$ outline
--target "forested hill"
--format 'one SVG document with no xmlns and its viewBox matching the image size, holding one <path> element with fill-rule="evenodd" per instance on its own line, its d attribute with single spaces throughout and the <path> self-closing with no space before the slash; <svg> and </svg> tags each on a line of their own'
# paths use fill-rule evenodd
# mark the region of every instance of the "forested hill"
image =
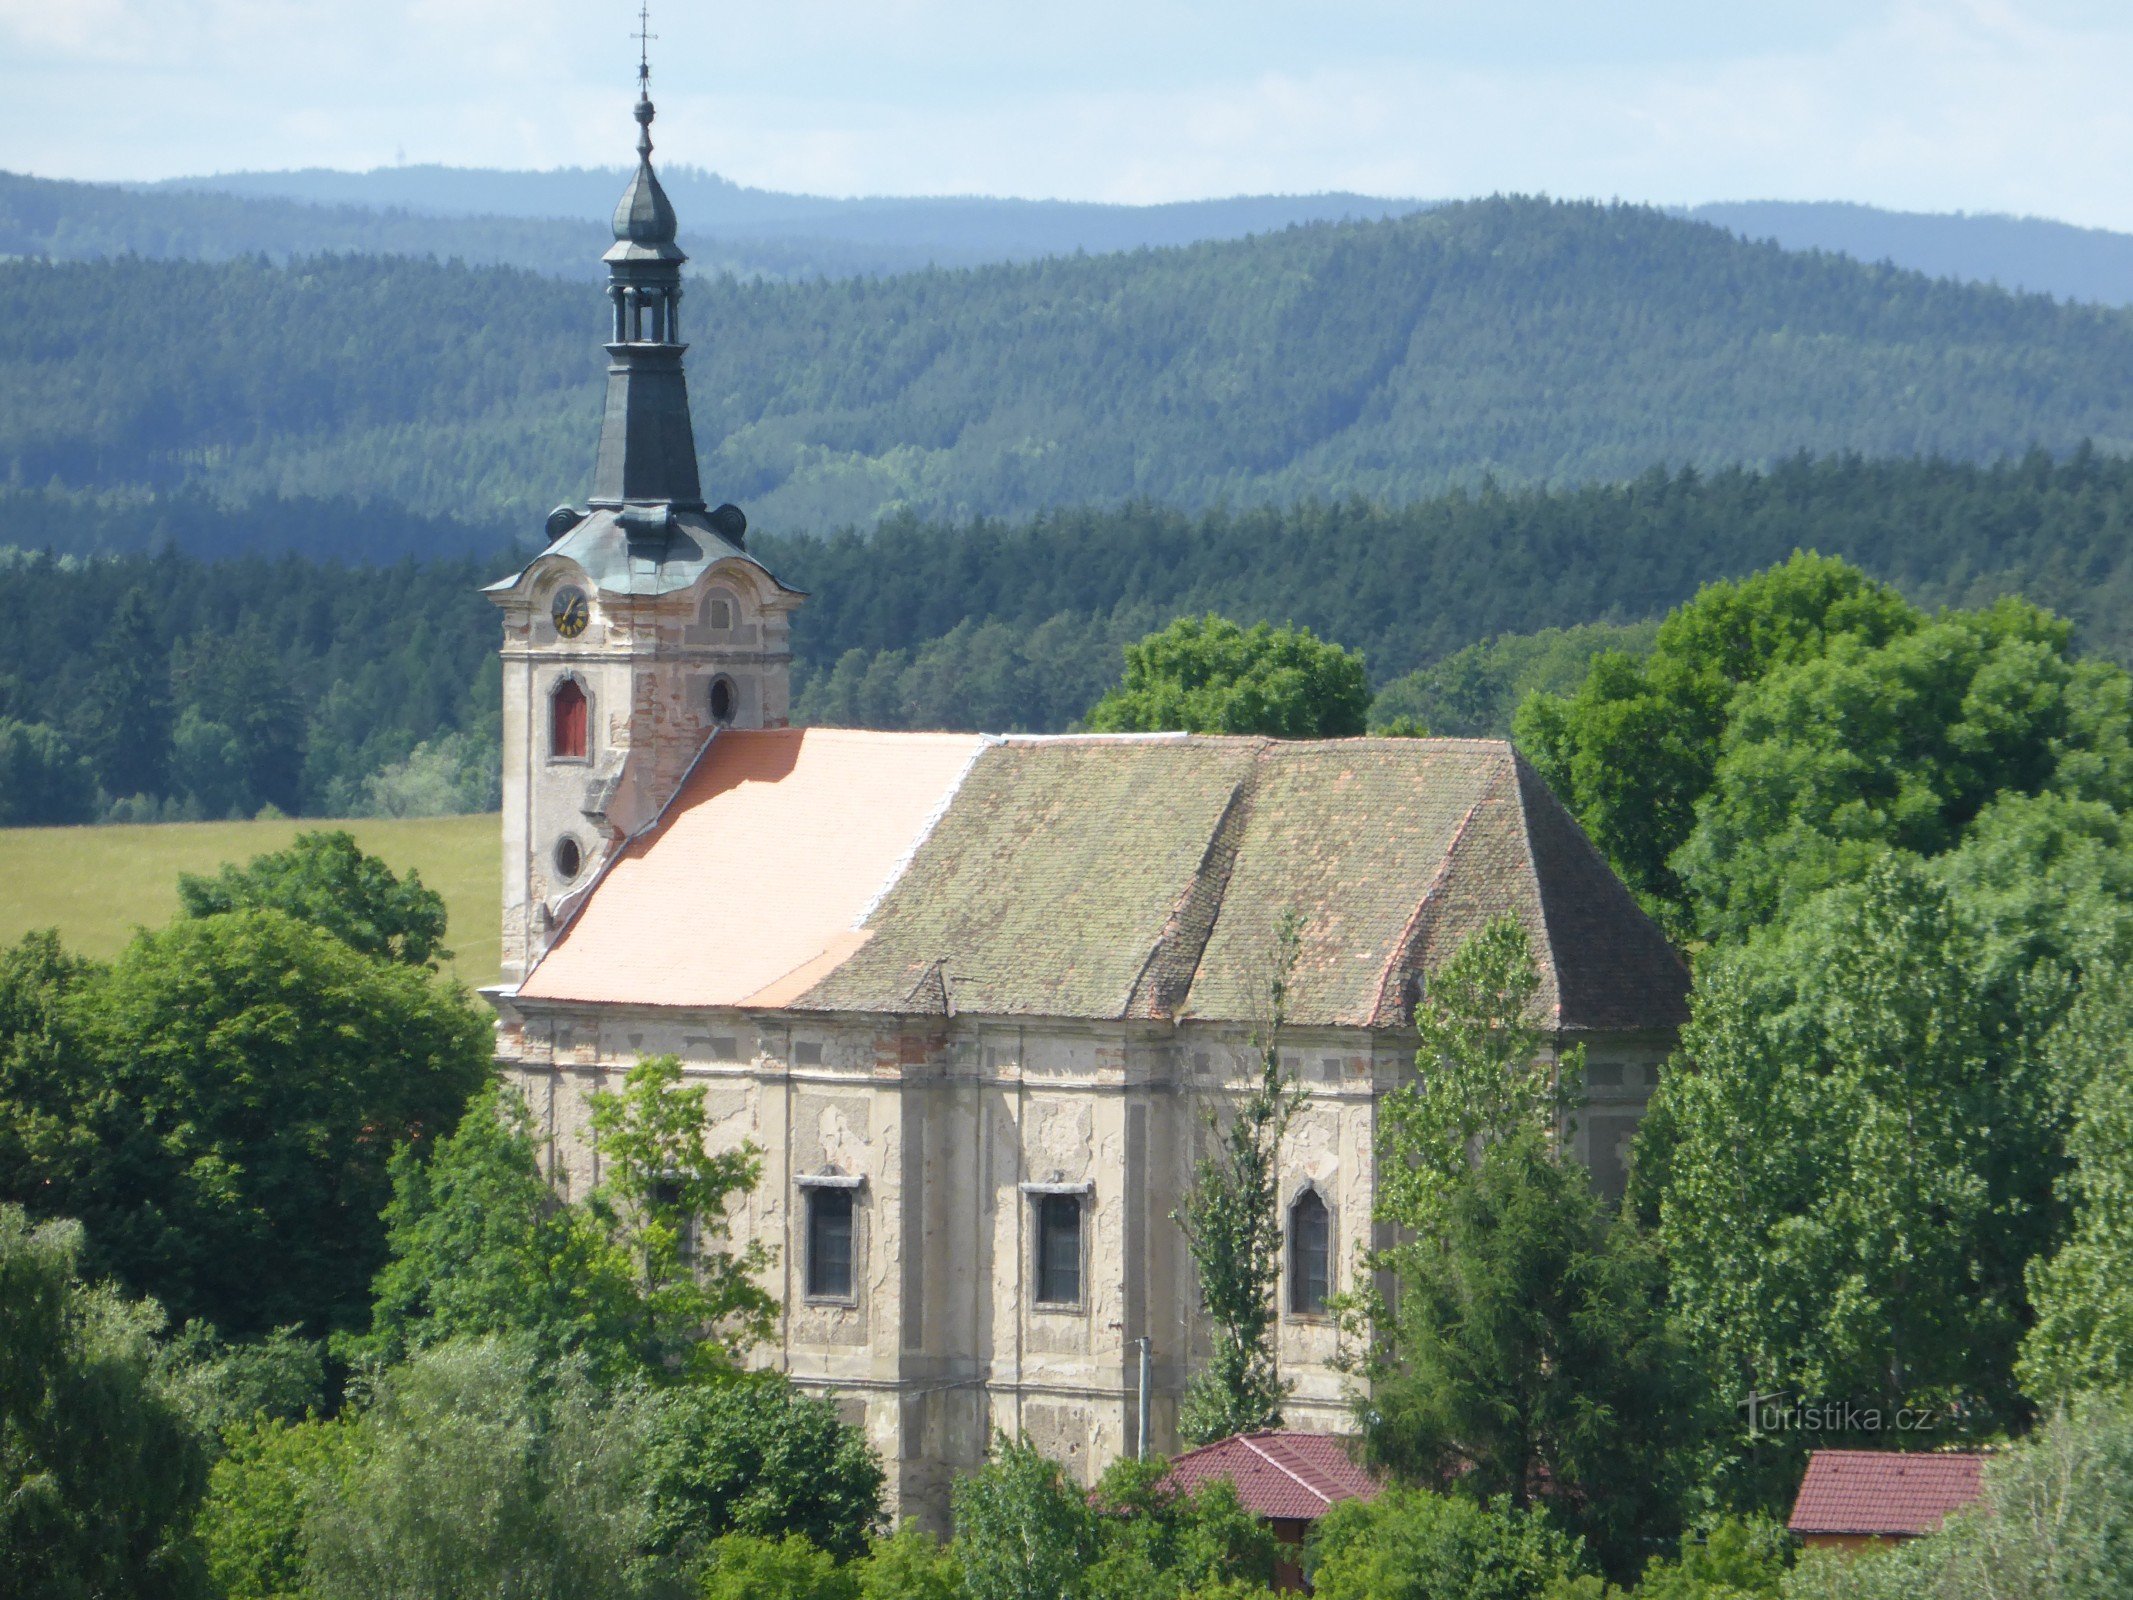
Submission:
<svg viewBox="0 0 2133 1600">
<path fill-rule="evenodd" d="M 1575 484 L 1628 478 L 1659 462 L 1712 468 L 1780 460 L 1801 449 L 1982 459 L 2092 439 L 2107 453 L 2133 448 L 2133 315 L 1942 282 L 1824 255 L 1794 255 L 1642 208 L 1499 199 L 1393 221 L 1296 229 L 1234 243 L 869 280 L 797 284 L 703 282 L 690 290 L 691 379 L 708 486 L 771 531 L 865 525 L 900 509 L 931 517 L 1022 516 L 1053 506 L 1155 500 L 1186 508 L 1356 493 L 1393 502 L 1467 482 Z M 585 488 L 597 425 L 604 302 L 590 287 L 519 273 L 398 260 L 323 258 L 289 266 L 128 261 L 0 268 L 0 476 L 78 488 L 196 482 L 226 496 L 337 495 L 524 522 Z"/>
</svg>

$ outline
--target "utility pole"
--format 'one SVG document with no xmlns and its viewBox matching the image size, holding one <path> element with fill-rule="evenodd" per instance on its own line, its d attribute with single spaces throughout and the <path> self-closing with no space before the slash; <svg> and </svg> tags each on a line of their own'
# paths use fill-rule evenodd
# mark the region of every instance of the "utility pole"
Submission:
<svg viewBox="0 0 2133 1600">
<path fill-rule="evenodd" d="M 1132 1341 L 1138 1348 L 1138 1418 L 1136 1459 L 1145 1460 L 1149 1453 L 1148 1439 L 1151 1423 L 1152 1355 L 1152 1340 L 1147 1336 L 1142 1336 Z"/>
</svg>

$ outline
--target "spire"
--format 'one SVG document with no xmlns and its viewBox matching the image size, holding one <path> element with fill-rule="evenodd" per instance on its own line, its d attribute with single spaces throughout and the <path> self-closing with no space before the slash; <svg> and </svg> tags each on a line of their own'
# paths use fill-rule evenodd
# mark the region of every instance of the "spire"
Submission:
<svg viewBox="0 0 2133 1600">
<path fill-rule="evenodd" d="M 683 370 L 678 318 L 684 253 L 678 248 L 676 215 L 652 168 L 650 127 L 655 113 L 649 94 L 647 15 L 640 9 L 639 97 L 636 106 L 638 164 L 613 217 L 614 246 L 606 253 L 613 320 L 607 399 L 591 503 L 595 506 L 659 505 L 686 510 L 704 508 Z"/>
</svg>

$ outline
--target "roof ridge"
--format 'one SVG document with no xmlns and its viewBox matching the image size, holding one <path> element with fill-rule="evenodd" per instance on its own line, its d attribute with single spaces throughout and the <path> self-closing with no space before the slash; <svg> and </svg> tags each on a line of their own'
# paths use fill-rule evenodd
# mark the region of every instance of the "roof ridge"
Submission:
<svg viewBox="0 0 2133 1600">
<path fill-rule="evenodd" d="M 1282 1473 L 1330 1508 L 1334 1503 L 1331 1496 L 1306 1480 L 1299 1474 L 1258 1445 L 1252 1435 L 1238 1435 L 1238 1441 L 1254 1454 Z"/>
<path fill-rule="evenodd" d="M 1530 769 L 1514 746 L 1505 741 L 1510 757 L 1510 795 L 1516 808 L 1517 833 L 1531 877 L 1540 948 L 1534 952 L 1536 968 L 1545 973 L 1554 997 L 1550 1022 L 1557 1031 L 1562 1027 L 1564 1003 L 1562 974 L 1554 946 L 1554 936 L 1549 924 L 1549 899 L 1542 873 L 1526 799 L 1524 776 Z"/>
<path fill-rule="evenodd" d="M 1387 992 L 1395 977 L 1411 958 L 1424 916 L 1447 879 L 1460 846 L 1483 802 L 1477 798 L 1466 810 L 1447 844 L 1435 872 L 1389 953 L 1381 974 L 1371 1014 L 1373 1025 L 1382 1026 L 1387 1002 Z"/>
</svg>

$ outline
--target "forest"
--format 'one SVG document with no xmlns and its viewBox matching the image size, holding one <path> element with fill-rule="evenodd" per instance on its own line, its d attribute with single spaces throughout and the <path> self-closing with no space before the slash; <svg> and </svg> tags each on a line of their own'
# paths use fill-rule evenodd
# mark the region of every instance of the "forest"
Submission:
<svg viewBox="0 0 2133 1600">
<path fill-rule="evenodd" d="M 948 522 L 1148 499 L 1189 511 L 1353 494 L 1396 503 L 1482 482 L 1575 487 L 1669 466 L 1773 465 L 1802 449 L 1988 461 L 2030 448 L 2121 450 L 2133 441 L 2133 321 L 2125 314 L 1757 244 L 1646 208 L 1503 199 L 1452 205 L 1400 220 L 1309 227 L 1186 248 L 811 283 L 693 280 L 683 318 L 706 484 L 770 532 L 819 533 L 905 514 Z M 521 271 L 379 257 L 321 256 L 297 260 L 22 262 L 0 265 L 0 478 L 24 488 L 207 487 L 221 500 L 344 496 L 532 529 L 548 507 L 583 491 L 597 427 L 603 304 L 591 286 Z"/>
<path fill-rule="evenodd" d="M 1296 624 L 1363 654 L 1381 722 L 1409 716 L 1440 733 L 1505 735 L 1520 696 L 1572 682 L 1602 648 L 1643 648 L 1654 620 L 1713 579 L 1742 575 L 1806 548 L 1844 557 L 1924 605 L 1973 605 L 2019 591 L 2067 616 L 2081 651 L 2133 662 L 2133 463 L 2082 448 L 2060 462 L 2038 452 L 1995 464 L 1794 457 L 1769 471 L 1651 472 L 1623 484 L 1565 490 L 1480 488 L 1391 507 L 1358 500 L 1196 515 L 1144 505 L 1054 512 L 1024 522 L 891 520 L 871 535 L 750 536 L 752 551 L 810 597 L 795 619 L 795 711 L 800 720 L 830 725 L 1056 731 L 1074 724 L 1118 676 L 1124 647 L 1182 613 Z M 513 567 L 501 527 L 407 520 L 347 500 L 267 501 L 224 509 L 203 494 L 0 492 L 0 529 L 17 646 L 7 667 L 0 790 L 10 822 L 252 814 L 265 805 L 309 816 L 479 808 L 494 802 L 497 614 L 476 590 Z M 45 536 L 63 528 L 101 556 L 51 555 Z M 299 536 L 306 556 L 264 554 Z M 458 548 L 463 559 L 412 559 Z"/>
</svg>

